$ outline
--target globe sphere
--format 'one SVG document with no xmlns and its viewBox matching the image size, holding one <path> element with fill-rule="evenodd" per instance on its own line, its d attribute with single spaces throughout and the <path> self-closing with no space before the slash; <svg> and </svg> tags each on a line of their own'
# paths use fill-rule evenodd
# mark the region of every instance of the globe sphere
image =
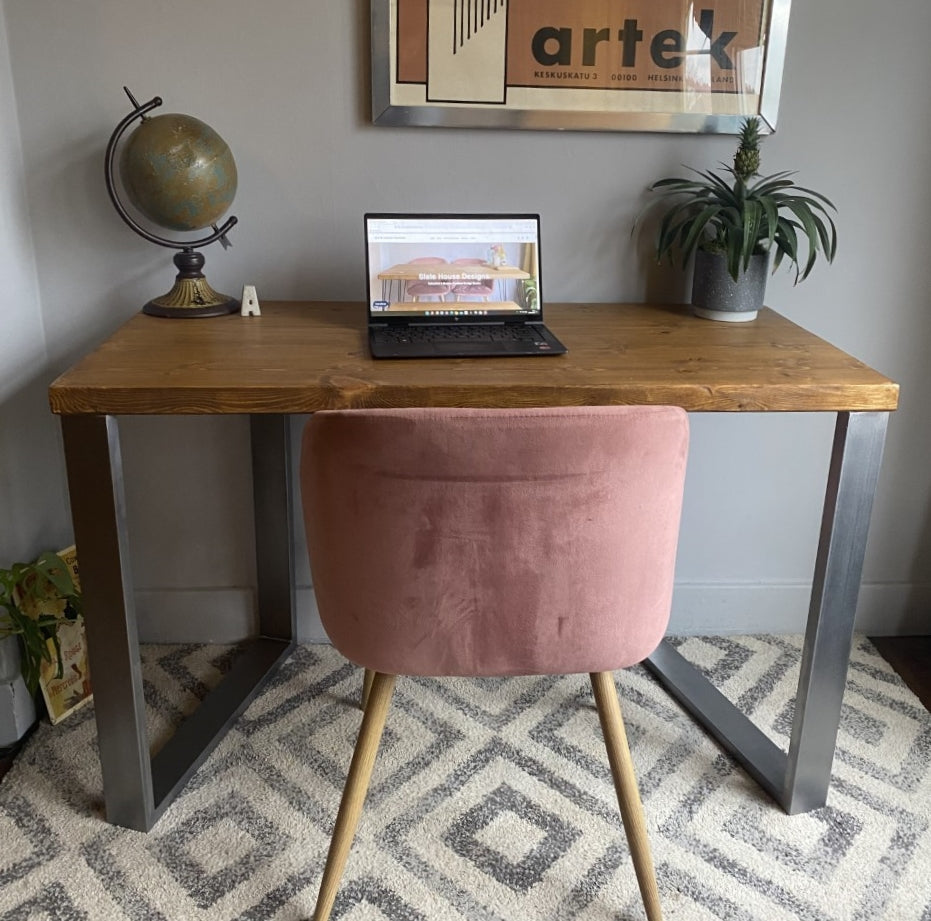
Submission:
<svg viewBox="0 0 931 921">
<path fill-rule="evenodd" d="M 176 231 L 200 230 L 216 223 L 232 204 L 237 188 L 237 170 L 231 151 L 220 135 L 204 122 L 184 114 L 164 114 L 144 119 L 129 136 L 120 155 L 119 174 L 127 198 L 147 218 L 161 227 Z"/>
</svg>

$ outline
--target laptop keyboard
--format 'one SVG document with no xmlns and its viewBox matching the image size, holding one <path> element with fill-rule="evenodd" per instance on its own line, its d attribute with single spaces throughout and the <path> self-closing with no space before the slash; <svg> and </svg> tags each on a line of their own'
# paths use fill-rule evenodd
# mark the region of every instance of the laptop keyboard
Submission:
<svg viewBox="0 0 931 921">
<path fill-rule="evenodd" d="M 546 340 L 530 326 L 480 326 L 476 325 L 422 326 L 386 327 L 377 331 L 377 337 L 382 341 L 394 343 L 423 342 L 527 342 L 540 343 Z"/>
</svg>

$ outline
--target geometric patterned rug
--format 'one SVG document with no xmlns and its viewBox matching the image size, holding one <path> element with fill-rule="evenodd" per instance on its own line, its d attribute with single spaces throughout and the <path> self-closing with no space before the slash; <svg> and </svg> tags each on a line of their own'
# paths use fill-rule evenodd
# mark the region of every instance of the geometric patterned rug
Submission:
<svg viewBox="0 0 931 921">
<path fill-rule="evenodd" d="M 361 716 L 356 706 L 362 675 L 328 645 L 300 647 L 238 722 L 149 835 L 110 826 L 103 819 L 92 705 L 55 727 L 42 723 L 0 785 L 0 921 L 291 921 L 311 916 L 336 809 Z M 625 921 L 644 917 L 586 676 L 484 680 L 399 679 L 359 829 L 332 917 L 346 921 Z M 667 921 L 931 921 L 931 717 L 866 639 L 856 638 L 827 807 L 789 818 L 676 706 L 641 666 L 616 675 L 654 852 L 661 896 Z M 800 656 L 800 636 L 689 637 L 679 647 L 778 744 L 786 747 Z M 142 655 L 152 740 L 156 748 L 228 666 L 233 651 L 218 647 L 146 646 Z"/>
</svg>

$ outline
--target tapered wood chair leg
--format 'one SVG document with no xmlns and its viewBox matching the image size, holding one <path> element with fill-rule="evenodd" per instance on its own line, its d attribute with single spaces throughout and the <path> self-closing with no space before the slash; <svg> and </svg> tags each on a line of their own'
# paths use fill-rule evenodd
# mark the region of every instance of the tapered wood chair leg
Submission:
<svg viewBox="0 0 931 921">
<path fill-rule="evenodd" d="M 649 921 L 663 921 L 654 867 L 644 815 L 613 676 L 609 671 L 590 675 L 619 805 L 646 914 Z"/>
<path fill-rule="evenodd" d="M 375 673 L 371 670 L 366 668 L 364 671 L 363 685 L 360 702 L 360 709 L 365 710 L 366 708 L 372 685 L 373 678 Z"/>
<path fill-rule="evenodd" d="M 322 879 L 313 921 L 328 921 L 344 870 L 368 788 L 395 683 L 395 676 L 373 672 L 373 678 L 365 710 L 338 812 Z"/>
</svg>

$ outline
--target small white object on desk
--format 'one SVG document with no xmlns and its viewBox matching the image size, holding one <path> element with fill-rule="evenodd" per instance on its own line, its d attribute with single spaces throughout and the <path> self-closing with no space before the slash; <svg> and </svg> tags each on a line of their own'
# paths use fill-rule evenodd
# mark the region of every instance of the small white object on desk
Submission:
<svg viewBox="0 0 931 921">
<path fill-rule="evenodd" d="M 260 307 L 256 292 L 255 286 L 245 285 L 243 288 L 241 300 L 241 316 L 261 316 Z"/>
</svg>

